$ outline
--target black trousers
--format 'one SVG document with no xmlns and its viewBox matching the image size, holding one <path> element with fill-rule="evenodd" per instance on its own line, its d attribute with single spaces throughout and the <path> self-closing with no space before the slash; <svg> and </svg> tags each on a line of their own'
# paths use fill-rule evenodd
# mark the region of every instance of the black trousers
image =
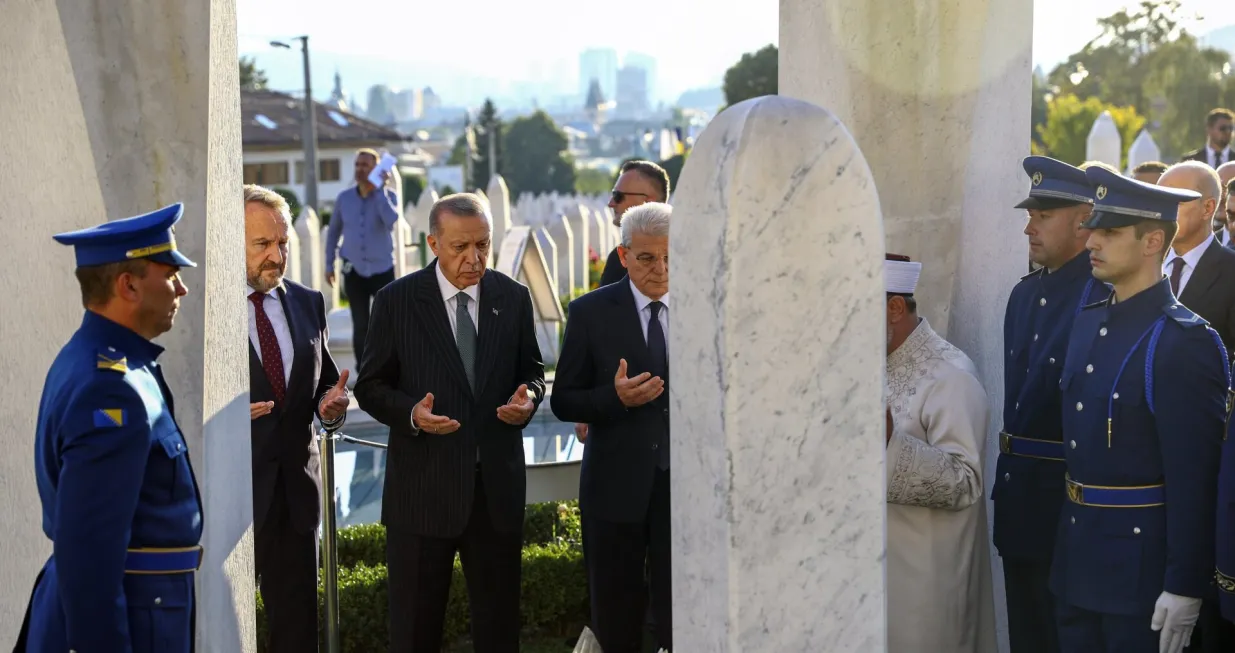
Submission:
<svg viewBox="0 0 1235 653">
<path fill-rule="evenodd" d="M 443 631 L 456 551 L 460 557 L 468 591 L 473 649 L 477 653 L 515 653 L 519 652 L 522 531 L 500 532 L 495 530 L 489 512 L 481 475 L 478 469 L 472 512 L 467 526 L 460 537 L 448 539 L 426 537 L 388 528 L 387 541 L 390 653 L 438 653 L 442 650 Z"/>
<path fill-rule="evenodd" d="M 372 299 L 380 290 L 394 280 L 394 268 L 367 278 L 352 270 L 343 274 L 344 290 L 348 299 L 353 331 L 353 349 L 357 367 L 361 364 L 369 323 Z"/>
<path fill-rule="evenodd" d="M 264 605 L 270 639 L 269 653 L 311 653 L 318 650 L 318 596 L 317 592 L 318 544 L 316 529 L 300 533 L 292 525 L 282 478 L 276 480 L 272 502 L 265 522 L 255 534 L 255 559 L 259 585 Z"/>
<path fill-rule="evenodd" d="M 1039 560 L 1004 557 L 1003 562 L 1009 629 L 1010 653 L 1058 653 L 1060 649 L 1056 612 L 1054 598 L 1049 589 L 1050 560 Z"/>
<path fill-rule="evenodd" d="M 658 647 L 672 650 L 672 619 L 670 510 L 669 471 L 656 470 L 647 517 L 640 523 L 617 523 L 594 518 L 583 512 L 581 516 L 585 561 L 588 577 L 593 631 L 605 653 L 638 653 L 642 648 L 645 601 L 650 600 Z M 646 570 L 651 592 L 644 582 Z"/>
</svg>

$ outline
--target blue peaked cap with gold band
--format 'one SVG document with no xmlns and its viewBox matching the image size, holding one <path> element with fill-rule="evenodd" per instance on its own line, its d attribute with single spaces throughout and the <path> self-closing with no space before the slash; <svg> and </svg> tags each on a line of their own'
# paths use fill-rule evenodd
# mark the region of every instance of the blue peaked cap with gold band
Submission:
<svg viewBox="0 0 1235 653">
<path fill-rule="evenodd" d="M 1176 222 L 1179 203 L 1199 199 L 1202 195 L 1194 191 L 1170 188 L 1146 183 L 1110 171 L 1095 165 L 1084 171 L 1094 191 L 1095 205 L 1091 217 L 1080 226 L 1087 229 L 1105 229 L 1132 226 L 1144 220 L 1154 220 Z"/>
<path fill-rule="evenodd" d="M 178 267 L 196 267 L 195 263 L 177 250 L 174 235 L 174 226 L 182 217 L 184 208 L 182 203 L 176 203 L 147 214 L 108 222 L 86 229 L 55 235 L 56 242 L 75 247 L 76 263 L 78 267 L 88 267 L 139 259 L 147 259 Z"/>
<path fill-rule="evenodd" d="M 1090 204 L 1094 202 L 1092 189 L 1086 177 L 1085 171 L 1053 158 L 1035 155 L 1024 158 L 1023 166 L 1031 181 L 1030 196 L 1014 208 L 1036 210 L 1047 210 L 1082 204 Z"/>
</svg>

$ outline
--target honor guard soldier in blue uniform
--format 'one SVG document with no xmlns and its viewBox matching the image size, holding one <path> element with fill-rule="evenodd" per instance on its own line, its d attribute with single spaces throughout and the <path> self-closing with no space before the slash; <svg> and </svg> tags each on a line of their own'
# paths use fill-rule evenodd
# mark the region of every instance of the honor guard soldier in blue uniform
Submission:
<svg viewBox="0 0 1235 653">
<path fill-rule="evenodd" d="M 1226 353 L 1216 332 L 1175 298 L 1160 266 L 1175 233 L 1178 203 L 1198 199 L 1198 193 L 1145 184 L 1095 166 L 1086 171 L 1095 199 L 1094 212 L 1083 226 L 1091 231 L 1087 242 L 1094 276 L 1114 288 L 1110 299 L 1088 306 L 1075 318 L 1061 379 L 1067 500 L 1062 508 L 1050 584 L 1056 598 L 1061 651 L 1068 653 L 1178 653 L 1189 640 L 1203 600 L 1212 597 L 1215 495 L 1229 375 Z"/>
<path fill-rule="evenodd" d="M 1015 207 L 1029 212 L 1024 232 L 1028 238 L 1030 259 L 1041 268 L 1021 279 L 1009 297 L 1004 324 L 1005 384 L 1003 424 L 994 490 L 994 541 L 1003 561 L 1011 653 L 1054 653 L 1059 650 L 1054 605 L 1048 582 L 1060 510 L 1064 499 L 1064 454 L 1062 440 L 1059 383 L 1073 321 L 1084 305 L 1108 298 L 1109 288 L 1093 277 L 1081 224 L 1091 215 L 1093 192 L 1084 171 L 1049 157 L 1029 156 L 1022 163 L 1031 183 L 1029 197 Z"/>
<path fill-rule="evenodd" d="M 202 506 L 184 438 L 174 418 L 172 395 L 156 359 L 164 349 L 151 341 L 171 328 L 181 297 L 187 294 L 178 271 L 196 265 L 176 249 L 172 227 L 182 216 L 183 206 L 177 203 L 149 214 L 54 236 L 59 243 L 73 246 L 85 312 L 81 325 L 55 359 L 47 375 L 39 408 L 35 450 L 36 479 L 42 505 L 44 534 L 53 542 L 53 552 L 36 582 L 17 650 L 29 653 L 187 653 L 193 648 L 194 574 L 201 561 Z"/>
<path fill-rule="evenodd" d="M 1215 576 L 1218 594 L 1219 606 L 1222 617 L 1228 621 L 1235 622 L 1235 419 L 1232 419 L 1232 412 L 1235 407 L 1235 389 L 1229 396 L 1227 406 L 1227 429 L 1222 449 L 1218 487 L 1216 534 L 1216 569 Z"/>
</svg>

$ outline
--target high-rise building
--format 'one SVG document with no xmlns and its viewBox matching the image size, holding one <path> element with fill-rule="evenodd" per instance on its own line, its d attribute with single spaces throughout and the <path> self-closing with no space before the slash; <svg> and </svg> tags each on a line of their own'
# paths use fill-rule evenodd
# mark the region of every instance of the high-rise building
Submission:
<svg viewBox="0 0 1235 653">
<path fill-rule="evenodd" d="M 651 55 L 635 52 L 629 52 L 624 55 L 622 63 L 622 68 L 641 68 L 646 72 L 645 81 L 648 105 L 655 105 L 661 98 L 661 91 L 657 85 L 657 59 Z"/>
<path fill-rule="evenodd" d="M 580 98 L 586 98 L 592 80 L 595 79 L 599 84 L 604 97 L 610 99 L 616 96 L 618 57 L 616 51 L 610 48 L 587 49 L 579 55 L 579 79 L 578 92 Z"/>
<path fill-rule="evenodd" d="M 639 119 L 645 117 L 650 108 L 649 99 L 649 90 L 647 80 L 647 72 L 644 68 L 627 65 L 621 68 L 617 73 L 616 110 L 616 116 L 623 118 Z"/>
</svg>

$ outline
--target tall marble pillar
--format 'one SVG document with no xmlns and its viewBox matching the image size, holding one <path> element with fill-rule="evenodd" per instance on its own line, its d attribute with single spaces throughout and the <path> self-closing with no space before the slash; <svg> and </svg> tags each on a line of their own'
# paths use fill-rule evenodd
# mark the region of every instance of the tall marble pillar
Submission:
<svg viewBox="0 0 1235 653">
<path fill-rule="evenodd" d="M 700 137 L 682 174 L 671 221 L 672 301 L 670 312 L 674 645 L 681 653 L 742 653 L 793 651 L 864 653 L 884 650 L 884 524 L 883 415 L 884 337 L 883 241 L 879 203 L 867 164 L 845 127 L 825 110 L 798 100 L 767 96 L 732 106 L 716 117 Z"/>
<path fill-rule="evenodd" d="M 204 562 L 198 575 L 197 650 L 203 653 L 252 652 L 255 648 L 254 595 L 251 523 L 247 358 L 244 301 L 238 291 L 244 282 L 242 190 L 235 6 L 231 0 L 118 0 L 106 2 L 16 0 L 5 4 L 0 33 L 0 167 L 0 231 L 8 238 L 7 263 L 13 273 L 6 300 L 15 310 L 0 311 L 0 366 L 9 382 L 0 404 L 5 456 L 0 457 L 1 512 L 7 533 L 0 541 L 0 583 L 11 590 L 0 595 L 0 641 L 13 641 L 31 585 L 50 548 L 39 527 L 39 504 L 32 474 L 32 447 L 37 405 L 45 372 L 55 354 L 80 321 L 82 309 L 73 274 L 73 251 L 51 241 L 54 233 L 149 211 L 182 200 L 187 208 L 176 232 L 179 247 L 200 266 L 183 272 L 188 291 L 173 329 L 157 341 L 167 349 L 161 360 L 176 399 L 177 418 L 187 438 L 204 505 Z"/>
<path fill-rule="evenodd" d="M 910 255 L 924 264 L 918 296 L 921 309 L 936 330 L 965 351 L 977 365 L 995 416 L 1002 414 L 1002 321 L 1008 293 L 1019 277 L 1029 272 L 1023 213 L 1012 208 L 1029 188 L 1019 161 L 1029 154 L 1032 0 L 780 0 L 779 92 L 830 108 L 850 130 L 869 163 L 879 192 L 889 251 Z M 999 421 L 993 418 L 986 453 L 987 488 L 992 487 Z M 995 569 L 997 596 L 1003 597 L 1001 571 Z M 999 608 L 1001 630 L 1006 631 L 1003 607 Z"/>
</svg>

